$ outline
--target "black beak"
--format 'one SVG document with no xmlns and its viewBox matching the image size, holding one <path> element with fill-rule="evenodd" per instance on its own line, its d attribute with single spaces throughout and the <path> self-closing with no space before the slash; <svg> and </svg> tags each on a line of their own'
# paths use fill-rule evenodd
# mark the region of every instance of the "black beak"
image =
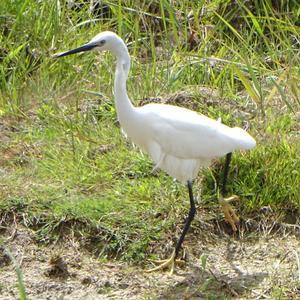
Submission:
<svg viewBox="0 0 300 300">
<path fill-rule="evenodd" d="M 64 52 L 58 53 L 53 55 L 54 58 L 57 58 L 73 54 L 81 52 L 83 52 L 91 50 L 97 46 L 98 45 L 94 44 L 90 43 L 91 44 L 86 44 L 80 47 Z"/>
</svg>

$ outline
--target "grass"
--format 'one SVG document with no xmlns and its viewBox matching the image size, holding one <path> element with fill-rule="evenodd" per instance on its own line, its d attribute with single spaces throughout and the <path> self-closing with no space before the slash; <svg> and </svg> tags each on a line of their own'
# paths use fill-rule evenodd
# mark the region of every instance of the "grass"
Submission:
<svg viewBox="0 0 300 300">
<path fill-rule="evenodd" d="M 287 208 L 300 209 L 299 184 L 300 177 L 299 108 L 300 103 L 299 78 L 299 9 L 296 2 L 279 1 L 277 7 L 272 7 L 269 1 L 253 1 L 247 7 L 242 0 L 233 6 L 230 1 L 182 1 L 172 5 L 163 0 L 138 5 L 131 1 L 106 1 L 107 6 L 96 14 L 82 4 L 81 8 L 69 7 L 61 1 L 27 1 L 1 2 L 0 96 L 1 160 L 0 210 L 2 216 L 16 215 L 18 221 L 35 229 L 37 240 L 52 241 L 71 230 L 79 237 L 89 237 L 102 258 L 113 256 L 136 262 L 151 254 L 169 235 L 184 218 L 188 209 L 187 194 L 184 187 L 162 172 L 155 176 L 151 175 L 152 164 L 148 157 L 142 154 L 123 138 L 117 123 L 112 91 L 114 58 L 109 54 L 96 55 L 92 53 L 54 60 L 51 54 L 81 45 L 102 30 L 115 30 L 128 42 L 132 59 L 132 68 L 128 84 L 129 96 L 137 106 L 147 97 L 167 96 L 177 91 L 190 91 L 193 108 L 214 118 L 221 116 L 224 122 L 233 126 L 244 126 L 256 138 L 258 146 L 255 150 L 234 155 L 229 191 L 241 195 L 240 212 L 251 215 L 261 207 L 269 205 L 280 214 Z M 200 206 L 216 209 L 217 186 L 222 166 L 217 162 L 204 175 Z M 203 95 L 198 87 L 216 90 L 218 96 Z M 194 191 L 200 195 L 199 184 Z M 189 102 L 182 102 L 182 106 L 190 106 Z"/>
<path fill-rule="evenodd" d="M 8 249 L 5 250 L 5 251 L 7 255 L 10 259 L 11 261 L 14 265 L 17 275 L 18 284 L 19 294 L 21 300 L 27 300 L 29 299 L 26 295 L 25 287 L 23 279 L 23 275 L 21 270 L 19 266 L 14 257 Z"/>
</svg>

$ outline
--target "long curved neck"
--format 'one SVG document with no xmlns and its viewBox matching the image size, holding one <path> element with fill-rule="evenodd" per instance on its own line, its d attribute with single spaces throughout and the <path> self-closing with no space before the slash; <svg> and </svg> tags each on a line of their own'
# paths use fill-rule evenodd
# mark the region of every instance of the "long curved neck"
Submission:
<svg viewBox="0 0 300 300">
<path fill-rule="evenodd" d="M 117 58 L 117 62 L 115 75 L 114 88 L 114 92 L 116 108 L 119 122 L 123 125 L 129 119 L 131 114 L 134 110 L 134 108 L 127 94 L 126 83 L 130 66 L 130 57 L 127 48 L 124 43 L 118 50 L 115 54 Z"/>
</svg>

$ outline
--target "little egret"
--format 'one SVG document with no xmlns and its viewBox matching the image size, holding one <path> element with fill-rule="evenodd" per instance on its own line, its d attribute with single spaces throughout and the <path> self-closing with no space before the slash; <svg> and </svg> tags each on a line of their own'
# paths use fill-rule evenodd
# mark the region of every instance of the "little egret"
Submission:
<svg viewBox="0 0 300 300">
<path fill-rule="evenodd" d="M 233 196 L 225 199 L 227 178 L 232 151 L 255 148 L 256 142 L 246 131 L 237 127 L 231 128 L 223 124 L 218 120 L 214 120 L 190 110 L 172 105 L 160 104 L 148 104 L 141 107 L 134 107 L 127 95 L 126 83 L 130 67 L 130 58 L 127 46 L 118 35 L 107 30 L 97 35 L 89 42 L 80 47 L 53 55 L 57 58 L 80 52 L 96 49 L 101 51 L 108 50 L 114 54 L 117 60 L 114 84 L 114 95 L 117 114 L 121 127 L 129 138 L 144 151 L 148 153 L 155 163 L 154 169 L 161 169 L 178 180 L 187 185 L 190 203 L 190 209 L 183 230 L 169 259 L 162 261 L 160 265 L 148 271 L 153 271 L 169 267 L 172 272 L 185 236 L 194 217 L 196 211 L 192 188 L 192 182 L 199 172 L 200 168 L 209 166 L 212 160 L 217 157 L 226 156 L 221 194 L 219 201 L 224 212 L 226 221 L 228 220 L 234 231 L 239 220 L 229 202 L 238 196 Z"/>
</svg>

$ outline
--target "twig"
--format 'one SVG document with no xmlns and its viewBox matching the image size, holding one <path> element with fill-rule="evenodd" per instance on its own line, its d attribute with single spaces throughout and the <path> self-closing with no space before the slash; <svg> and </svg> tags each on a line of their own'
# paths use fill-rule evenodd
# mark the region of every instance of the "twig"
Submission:
<svg viewBox="0 0 300 300">
<path fill-rule="evenodd" d="M 300 283 L 300 265 L 299 258 L 298 254 L 296 250 L 293 251 L 296 257 L 297 266 L 298 272 L 298 280 Z"/>
</svg>

